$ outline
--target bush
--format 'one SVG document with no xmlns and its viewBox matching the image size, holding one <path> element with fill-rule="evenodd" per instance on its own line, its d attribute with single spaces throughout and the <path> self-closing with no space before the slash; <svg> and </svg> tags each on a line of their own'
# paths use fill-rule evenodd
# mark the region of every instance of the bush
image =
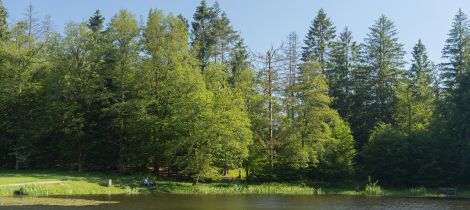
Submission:
<svg viewBox="0 0 470 210">
<path fill-rule="evenodd" d="M 382 124 L 375 128 L 370 138 L 368 143 L 364 146 L 361 154 L 363 159 L 366 172 L 375 178 L 381 180 L 381 183 L 395 185 L 403 185 L 408 182 L 410 162 L 409 159 L 409 143 L 406 136 L 403 133 L 389 125 L 385 124 Z"/>
</svg>

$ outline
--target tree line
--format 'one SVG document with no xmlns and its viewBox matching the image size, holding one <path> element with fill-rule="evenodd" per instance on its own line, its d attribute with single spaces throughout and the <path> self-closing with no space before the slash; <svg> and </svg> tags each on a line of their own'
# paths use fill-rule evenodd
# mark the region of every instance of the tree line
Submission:
<svg viewBox="0 0 470 210">
<path fill-rule="evenodd" d="M 369 176 L 387 185 L 425 185 L 468 184 L 470 172 L 470 40 L 470 24 L 464 12 L 459 9 L 454 19 L 442 52 L 445 63 L 434 64 L 428 57 L 424 43 L 420 39 L 411 51 L 412 61 L 404 61 L 405 50 L 398 38 L 398 31 L 391 19 L 383 15 L 376 19 L 363 42 L 357 42 L 348 28 L 338 31 L 324 9 L 319 9 L 302 43 L 295 32 L 290 33 L 282 46 L 261 56 L 251 54 L 239 32 L 233 28 L 227 15 L 217 3 L 210 5 L 202 0 L 190 21 L 181 15 L 166 14 L 156 9 L 150 9 L 146 21 L 140 21 L 129 11 L 121 10 L 107 22 L 98 9 L 87 21 L 66 23 L 63 34 L 54 31 L 50 17 L 39 21 L 30 5 L 23 20 L 7 23 L 8 12 L 0 1 L 0 169 L 48 169 L 102 171 L 117 170 L 123 173 L 148 172 L 191 179 L 195 182 L 219 180 L 234 170 L 252 180 L 286 181 L 293 180 L 338 181 L 364 180 Z"/>
</svg>

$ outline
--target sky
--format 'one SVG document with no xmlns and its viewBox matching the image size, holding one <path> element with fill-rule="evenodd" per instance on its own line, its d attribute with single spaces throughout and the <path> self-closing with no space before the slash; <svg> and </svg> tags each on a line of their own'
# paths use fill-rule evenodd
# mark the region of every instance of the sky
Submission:
<svg viewBox="0 0 470 210">
<path fill-rule="evenodd" d="M 399 41 L 404 44 L 407 53 L 405 58 L 408 62 L 411 58 L 410 51 L 420 38 L 426 46 L 430 59 L 437 63 L 442 61 L 441 52 L 454 16 L 460 7 L 465 13 L 470 14 L 470 0 L 464 0 L 218 0 L 221 7 L 227 14 L 231 21 L 234 28 L 240 32 L 250 50 L 256 53 L 264 52 L 272 46 L 279 46 L 286 38 L 289 33 L 295 31 L 303 39 L 312 21 L 320 8 L 324 9 L 336 27 L 338 32 L 347 26 L 353 33 L 355 41 L 362 42 L 369 31 L 369 27 L 383 14 L 390 18 L 395 24 L 399 33 Z M 103 15 L 108 20 L 121 9 L 126 9 L 134 13 L 137 18 L 145 20 L 150 8 L 159 9 L 166 13 L 181 14 L 191 20 L 196 7 L 200 4 L 200 0 L 61 0 L 2 0 L 8 10 L 10 23 L 23 19 L 26 7 L 31 3 L 34 7 L 36 16 L 40 18 L 50 14 L 57 32 L 62 32 L 64 24 L 70 21 L 78 22 L 87 20 L 96 9 L 100 9 Z M 207 0 L 208 4 L 212 4 L 216 0 Z"/>
</svg>

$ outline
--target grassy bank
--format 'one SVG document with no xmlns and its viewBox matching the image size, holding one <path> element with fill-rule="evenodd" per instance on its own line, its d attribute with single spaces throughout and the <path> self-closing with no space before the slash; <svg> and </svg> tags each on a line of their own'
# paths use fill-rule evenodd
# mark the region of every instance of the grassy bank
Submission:
<svg viewBox="0 0 470 210">
<path fill-rule="evenodd" d="M 145 177 L 144 175 L 128 176 L 124 176 L 117 174 L 87 173 L 68 172 L 32 171 L 0 171 L 0 196 L 12 196 L 16 195 L 37 196 L 66 195 L 120 194 L 157 193 L 196 194 L 275 194 L 298 195 L 323 195 L 327 194 L 346 195 L 392 196 L 413 197 L 440 197 L 445 196 L 438 193 L 438 190 L 433 188 L 407 188 L 383 189 L 377 185 L 362 186 L 356 191 L 354 185 L 350 184 L 337 185 L 331 184 L 307 184 L 299 182 L 295 183 L 249 183 L 240 181 L 236 181 L 216 183 L 202 183 L 195 186 L 188 182 L 181 182 L 165 180 L 157 181 L 157 187 L 149 188 L 141 187 L 140 183 Z M 463 189 L 459 189 L 458 196 L 470 197 L 470 190 Z M 108 179 L 112 179 L 113 184 L 110 188 L 104 184 Z"/>
</svg>

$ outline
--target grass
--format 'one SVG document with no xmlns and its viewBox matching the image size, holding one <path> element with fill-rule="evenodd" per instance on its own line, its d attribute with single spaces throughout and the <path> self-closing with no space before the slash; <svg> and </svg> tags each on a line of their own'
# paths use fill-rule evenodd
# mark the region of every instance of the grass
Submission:
<svg viewBox="0 0 470 210">
<path fill-rule="evenodd" d="M 249 184 L 240 182 L 226 183 L 221 183 L 199 184 L 194 187 L 191 183 L 179 182 L 164 181 L 158 183 L 159 187 L 156 189 L 160 192 L 166 192 L 182 194 L 287 194 L 306 195 L 310 195 L 317 194 L 317 190 L 312 187 L 296 185 L 285 183 L 273 183 L 253 184 Z"/>
<path fill-rule="evenodd" d="M 143 191 L 147 189 L 139 187 L 141 181 L 145 177 L 141 176 L 121 176 L 117 174 L 84 173 L 70 172 L 52 172 L 30 171 L 23 171 L 19 172 L 13 171 L 0 171 L 0 196 L 22 195 L 33 196 L 64 195 L 79 195 L 102 194 L 134 194 Z M 1 186 L 7 184 L 12 184 L 38 182 L 42 182 L 45 181 L 63 181 L 65 182 L 54 184 L 28 184 L 17 186 Z M 104 183 L 109 179 L 113 179 L 113 186 L 107 187 Z"/>
<path fill-rule="evenodd" d="M 157 187 L 149 188 L 141 187 L 140 183 L 147 176 L 143 175 L 125 176 L 113 173 L 88 173 L 66 172 L 38 171 L 0 171 L 0 197 L 19 195 L 30 197 L 39 197 L 59 195 L 87 195 L 110 194 L 129 194 L 152 193 L 198 194 L 271 194 L 294 195 L 354 195 L 377 196 L 423 197 L 444 197 L 445 195 L 439 194 L 438 188 L 426 188 L 422 187 L 408 188 L 390 188 L 384 189 L 376 183 L 370 182 L 361 188 L 357 188 L 352 184 L 330 183 L 305 183 L 301 182 L 289 183 L 249 183 L 245 181 L 234 180 L 216 183 L 201 183 L 195 186 L 188 182 L 165 180 L 158 180 Z M 53 184 L 28 184 L 13 186 L 1 186 L 7 184 L 39 182 L 45 181 L 62 181 L 64 182 Z M 459 197 L 470 197 L 470 189 L 463 189 L 459 188 L 458 193 Z M 112 179 L 114 185 L 109 187 L 104 184 L 108 179 Z"/>
<path fill-rule="evenodd" d="M 369 176 L 369 182 L 367 183 L 364 191 L 366 195 L 373 196 L 383 195 L 383 191 L 380 185 L 378 185 L 378 181 L 372 183 Z"/>
</svg>

